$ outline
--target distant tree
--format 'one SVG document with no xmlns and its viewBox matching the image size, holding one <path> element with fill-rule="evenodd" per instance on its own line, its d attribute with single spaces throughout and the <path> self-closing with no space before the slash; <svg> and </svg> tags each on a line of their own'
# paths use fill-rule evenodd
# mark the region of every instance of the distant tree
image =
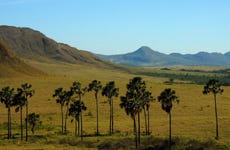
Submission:
<svg viewBox="0 0 230 150">
<path fill-rule="evenodd" d="M 169 117 L 169 144 L 171 147 L 171 110 L 173 106 L 173 102 L 175 102 L 179 103 L 179 100 L 177 96 L 176 97 L 176 92 L 173 90 L 169 88 L 165 89 L 165 90 L 161 92 L 160 96 L 158 96 L 158 101 L 161 102 L 162 109 L 168 113 Z"/>
<path fill-rule="evenodd" d="M 215 113 L 216 123 L 216 137 L 214 138 L 219 139 L 218 124 L 218 117 L 217 108 L 217 104 L 216 100 L 217 94 L 222 94 L 224 91 L 225 90 L 221 88 L 221 84 L 220 84 L 219 80 L 214 79 L 210 79 L 204 87 L 203 91 L 203 95 L 204 93 L 205 95 L 211 93 L 213 94 L 214 98 Z"/>
<path fill-rule="evenodd" d="M 1 103 L 4 103 L 6 108 L 8 109 L 8 139 L 12 138 L 11 137 L 11 107 L 13 106 L 14 92 L 14 88 L 11 88 L 9 86 L 2 88 L 2 90 L 0 92 L 0 99 Z"/>
<path fill-rule="evenodd" d="M 69 115 L 73 117 L 75 121 L 75 136 L 77 135 L 77 124 L 76 122 L 80 122 L 82 121 L 82 117 L 80 120 L 79 118 L 81 113 L 82 115 L 82 111 L 85 111 L 87 108 L 83 102 L 79 100 L 76 100 L 78 101 L 74 101 L 71 105 L 70 103 L 69 114 Z M 83 134 L 83 130 L 81 125 L 81 132 L 79 133 L 78 131 L 78 136 L 80 133 L 81 138 L 82 140 Z M 70 121 L 73 122 L 73 120 Z M 79 129 L 79 126 L 78 127 Z"/>
<path fill-rule="evenodd" d="M 96 107 L 96 133 L 97 137 L 99 134 L 99 130 L 98 119 L 99 121 L 98 112 L 98 94 L 101 89 L 102 89 L 102 85 L 100 81 L 94 80 L 89 84 L 88 89 L 88 91 L 94 91 L 95 93 Z"/>
<path fill-rule="evenodd" d="M 53 97 L 57 97 L 56 100 L 57 103 L 60 104 L 61 108 L 61 112 L 62 124 L 62 135 L 64 132 L 64 112 L 63 108 L 65 104 L 65 91 L 64 93 L 63 88 L 59 87 L 61 88 L 57 88 L 54 93 L 53 96 Z"/>
<path fill-rule="evenodd" d="M 114 113 L 113 108 L 113 97 L 118 97 L 119 93 L 119 88 L 116 88 L 115 86 L 115 82 L 113 81 L 111 81 L 107 83 L 105 87 L 103 87 L 102 91 L 102 95 L 107 97 L 109 102 L 110 108 L 110 121 L 109 130 L 109 134 L 112 135 L 113 133 L 114 128 L 114 124 L 113 113 Z"/>
<path fill-rule="evenodd" d="M 87 87 L 82 88 L 81 85 L 81 83 L 76 81 L 74 82 L 73 83 L 70 89 L 71 89 L 72 94 L 75 94 L 76 96 L 72 98 L 74 102 L 76 101 L 80 101 L 79 103 L 79 105 L 81 101 L 83 105 L 84 103 L 82 101 L 82 97 L 85 93 L 87 91 Z M 81 141 L 83 138 L 83 124 L 82 117 L 83 119 L 82 111 L 80 111 L 78 117 L 79 117 L 78 120 L 78 133 L 81 133 Z"/>
<path fill-rule="evenodd" d="M 28 98 L 33 96 L 35 92 L 32 88 L 31 90 L 32 86 L 33 85 L 26 83 L 24 84 L 23 85 L 22 83 L 21 88 L 18 88 L 18 92 L 21 92 L 23 97 L 24 97 L 25 101 L 26 111 L 26 118 L 28 118 Z M 28 119 L 26 122 L 26 142 L 28 139 Z"/>
<path fill-rule="evenodd" d="M 20 112 L 20 122 L 21 136 L 21 140 L 23 140 L 23 123 L 22 118 L 23 118 L 22 114 L 22 110 L 25 105 L 26 101 L 25 97 L 24 97 L 21 89 L 18 89 L 17 92 L 14 97 L 14 101 L 13 103 L 15 104 L 13 104 L 16 108 L 15 107 L 15 112 L 21 111 Z"/>
<path fill-rule="evenodd" d="M 35 131 L 35 126 L 42 123 L 40 120 L 40 115 L 39 114 L 31 113 L 28 115 L 28 119 L 26 117 L 25 119 L 26 123 L 28 121 L 28 122 L 31 127 L 32 134 L 34 135 Z"/>
</svg>

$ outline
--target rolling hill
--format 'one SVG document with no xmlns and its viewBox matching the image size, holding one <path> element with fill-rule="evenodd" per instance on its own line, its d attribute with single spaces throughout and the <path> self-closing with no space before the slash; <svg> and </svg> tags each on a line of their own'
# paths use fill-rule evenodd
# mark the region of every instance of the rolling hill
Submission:
<svg viewBox="0 0 230 150">
<path fill-rule="evenodd" d="M 191 54 L 187 54 L 183 55 L 179 53 L 173 53 L 168 55 L 166 54 L 155 51 L 150 48 L 146 46 L 142 46 L 134 52 L 120 55 L 97 55 L 102 59 L 107 60 L 117 64 L 142 67 L 155 66 L 172 66 L 179 65 L 188 66 L 186 65 L 192 66 L 196 65 L 217 66 L 230 66 L 230 52 L 226 53 L 227 54 L 215 53 L 200 52 L 198 53 L 193 55 Z"/>
<path fill-rule="evenodd" d="M 12 50 L 1 40 L 0 41 L 0 77 L 7 77 L 16 76 L 27 75 L 31 76 L 40 75 L 46 75 L 43 72 L 28 65 L 22 61 L 17 57 L 16 56 Z"/>
<path fill-rule="evenodd" d="M 85 65 L 89 66 L 90 65 L 98 67 L 111 68 L 119 68 L 119 66 L 113 64 L 105 61 L 103 61 L 100 59 L 95 55 L 89 52 L 81 50 L 79 50 L 66 44 L 60 43 L 57 42 L 45 36 L 45 35 L 38 31 L 28 28 L 22 28 L 10 26 L 0 26 L 0 39 L 4 40 L 7 45 L 21 58 L 36 61 L 52 63 L 67 63 L 74 64 Z"/>
</svg>

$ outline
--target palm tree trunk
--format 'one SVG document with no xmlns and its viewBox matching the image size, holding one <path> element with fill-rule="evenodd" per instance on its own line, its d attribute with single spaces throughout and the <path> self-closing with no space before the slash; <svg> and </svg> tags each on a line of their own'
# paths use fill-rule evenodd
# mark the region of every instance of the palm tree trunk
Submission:
<svg viewBox="0 0 230 150">
<path fill-rule="evenodd" d="M 169 112 L 169 144 L 171 147 L 171 112 Z"/>
<path fill-rule="evenodd" d="M 78 136 L 80 136 L 80 127 L 81 129 L 80 122 L 80 115 L 79 113 L 78 120 Z"/>
<path fill-rule="evenodd" d="M 64 118 L 63 105 L 61 105 L 61 109 L 62 121 L 62 135 L 64 132 L 63 133 L 64 127 L 63 128 L 64 125 Z"/>
<path fill-rule="evenodd" d="M 22 115 L 22 106 L 20 106 L 20 121 L 21 135 L 21 142 L 23 139 L 23 128 Z"/>
<path fill-rule="evenodd" d="M 26 100 L 26 119 L 27 117 L 26 122 L 26 141 L 28 141 L 28 100 Z M 26 97 L 26 99 L 27 99 L 27 98 Z"/>
<path fill-rule="evenodd" d="M 64 131 L 66 135 L 67 133 L 67 123 L 68 113 L 69 105 L 67 105 L 66 112 L 65 120 L 65 124 Z"/>
<path fill-rule="evenodd" d="M 214 95 L 214 99 L 215 107 L 215 111 L 216 125 L 216 137 L 215 137 L 218 141 L 219 137 L 218 126 L 218 119 L 217 108 L 216 95 L 215 93 Z"/>
<path fill-rule="evenodd" d="M 34 134 L 34 132 L 35 124 L 33 124 L 31 129 L 33 136 Z"/>
<path fill-rule="evenodd" d="M 8 139 L 10 139 L 10 106 L 8 106 Z"/>
<path fill-rule="evenodd" d="M 112 116 L 111 118 L 112 114 L 112 110 L 111 99 L 110 100 L 110 120 L 109 131 L 109 135 L 113 134 L 111 132 L 111 124 Z"/>
<path fill-rule="evenodd" d="M 147 107 L 147 121 L 148 119 L 147 126 L 148 124 L 147 131 L 147 135 L 150 135 L 150 121 L 149 114 L 150 116 L 149 111 L 149 107 Z"/>
<path fill-rule="evenodd" d="M 75 136 L 77 136 L 77 120 L 75 118 Z"/>
<path fill-rule="evenodd" d="M 134 131 L 135 139 L 136 149 L 138 145 L 137 131 L 136 124 L 136 117 L 135 114 L 133 118 L 134 124 Z"/>
<path fill-rule="evenodd" d="M 96 134 L 98 137 L 99 133 L 99 129 L 98 118 L 99 120 L 98 115 L 98 100 L 97 93 L 95 94 L 96 102 Z"/>
<path fill-rule="evenodd" d="M 140 145 L 140 112 L 138 110 L 138 145 Z"/>
<path fill-rule="evenodd" d="M 146 132 L 145 130 L 146 134 L 147 135 L 148 135 L 147 124 L 147 119 L 146 115 L 147 117 L 146 112 L 146 108 L 144 106 L 144 112 L 145 124 L 145 128 Z"/>
<path fill-rule="evenodd" d="M 111 124 L 112 128 L 112 135 L 114 132 L 114 117 L 113 104 L 113 99 L 111 99 L 112 107 L 112 114 L 111 112 L 112 117 L 111 115 L 112 120 Z"/>
<path fill-rule="evenodd" d="M 82 116 L 83 118 L 82 113 L 81 111 L 80 116 L 81 114 L 81 122 L 80 120 L 81 124 L 81 142 L 83 139 L 83 121 Z"/>
</svg>

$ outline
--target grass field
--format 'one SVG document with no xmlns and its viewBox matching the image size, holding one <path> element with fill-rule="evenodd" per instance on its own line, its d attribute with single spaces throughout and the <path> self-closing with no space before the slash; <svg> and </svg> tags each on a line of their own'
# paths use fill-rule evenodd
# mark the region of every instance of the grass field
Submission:
<svg viewBox="0 0 230 150">
<path fill-rule="evenodd" d="M 95 148 L 106 141 L 127 140 L 133 137 L 132 133 L 133 129 L 132 127 L 133 123 L 129 116 L 126 116 L 125 112 L 119 106 L 120 101 L 119 97 L 114 100 L 115 135 L 95 137 L 96 125 L 95 99 L 93 93 L 88 93 L 82 98 L 88 108 L 83 115 L 84 134 L 87 135 L 81 143 L 79 138 L 74 138 L 74 125 L 69 117 L 67 128 L 69 132 L 68 135 L 60 135 L 61 125 L 61 120 L 60 107 L 52 96 L 56 88 L 61 87 L 67 89 L 71 86 L 73 81 L 80 81 L 85 87 L 94 79 L 102 81 L 103 85 L 110 80 L 114 80 L 120 92 L 120 96 L 125 94 L 126 90 L 126 85 L 134 75 L 123 72 L 119 72 L 115 70 L 108 70 L 84 66 L 60 64 L 50 64 L 34 62 L 30 62 L 31 65 L 36 67 L 49 74 L 48 76 L 34 77 L 22 77 L 0 78 L 0 87 L 9 86 L 16 88 L 26 82 L 32 84 L 36 94 L 29 100 L 29 111 L 39 113 L 41 116 L 42 125 L 37 128 L 33 137 L 30 132 L 29 142 L 20 143 L 19 132 L 19 113 L 12 112 L 13 131 L 12 131 L 16 138 L 9 141 L 5 139 L 7 132 L 6 121 L 7 123 L 7 111 L 1 103 L 0 108 L 0 149 L 82 149 Z M 215 124 L 213 98 L 211 94 L 206 96 L 202 94 L 203 85 L 189 84 L 177 84 L 167 85 L 163 83 L 169 79 L 147 76 L 141 76 L 147 83 L 148 88 L 152 91 L 153 96 L 156 98 L 164 88 L 169 87 L 175 90 L 181 102 L 173 106 L 172 113 L 172 130 L 173 138 L 186 141 L 195 140 L 202 142 L 207 142 L 212 141 L 220 145 L 225 145 L 224 149 L 230 148 L 230 87 L 225 86 L 223 95 L 218 95 L 217 99 L 218 107 L 220 140 L 214 141 L 215 133 Z M 156 101 L 151 104 L 150 113 L 150 121 L 151 135 L 152 139 L 167 139 L 168 135 L 168 116 L 161 108 L 160 103 Z M 102 135 L 107 135 L 109 128 L 109 105 L 105 97 L 99 95 L 99 130 Z M 144 116 L 141 114 L 142 125 L 141 130 L 144 131 Z M 143 136 L 142 139 L 151 140 Z"/>
</svg>

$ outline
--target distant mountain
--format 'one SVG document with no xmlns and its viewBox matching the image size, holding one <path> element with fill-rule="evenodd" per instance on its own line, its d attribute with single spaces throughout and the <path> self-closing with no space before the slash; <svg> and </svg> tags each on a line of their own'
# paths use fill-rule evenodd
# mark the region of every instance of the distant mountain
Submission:
<svg viewBox="0 0 230 150">
<path fill-rule="evenodd" d="M 59 43 L 47 37 L 43 34 L 38 31 L 28 28 L 21 28 L 10 26 L 0 26 L 0 39 L 2 39 L 16 54 L 18 56 L 25 59 L 29 59 L 38 61 L 57 62 L 62 62 L 66 63 L 90 65 L 105 67 L 116 67 L 116 66 L 108 62 L 103 61 L 100 59 L 95 55 L 89 52 L 81 50 L 79 50 L 75 48 L 65 44 Z"/>
<path fill-rule="evenodd" d="M 198 65 L 219 66 L 230 66 L 230 52 L 226 53 L 227 54 L 216 53 L 212 53 L 202 52 L 192 55 L 193 54 L 188 54 L 184 55 L 179 53 L 173 53 L 168 55 L 166 54 L 155 51 L 150 48 L 146 46 L 142 46 L 134 52 L 120 55 L 97 55 L 102 59 L 107 60 L 117 64 L 119 64 L 131 66 L 146 67 L 151 66 L 165 66 L 186 65 Z"/>
<path fill-rule="evenodd" d="M 36 69 L 28 65 L 22 61 L 17 57 L 16 56 L 12 50 L 1 40 L 0 41 L 0 77 L 7 77 L 11 76 L 26 75 L 32 76 L 37 75 L 45 75 L 43 72 Z"/>
</svg>

